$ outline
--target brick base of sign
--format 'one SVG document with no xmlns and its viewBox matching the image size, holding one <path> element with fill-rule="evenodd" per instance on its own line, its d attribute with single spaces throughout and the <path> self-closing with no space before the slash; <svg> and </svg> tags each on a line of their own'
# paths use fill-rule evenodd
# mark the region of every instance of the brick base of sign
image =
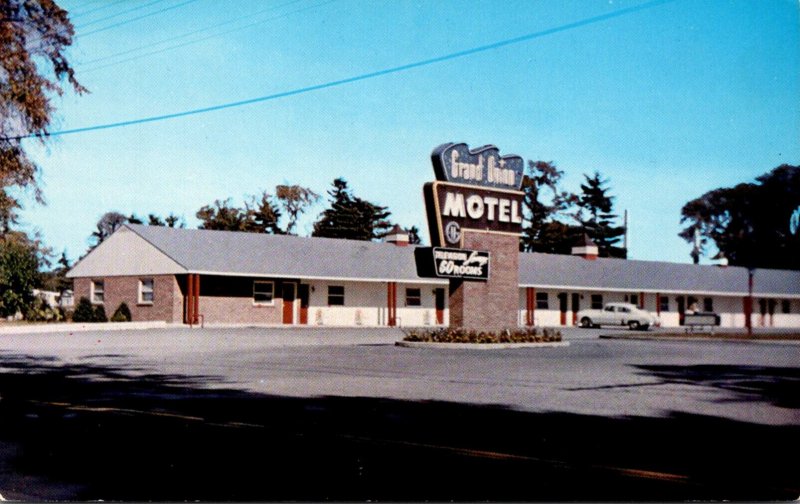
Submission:
<svg viewBox="0 0 800 504">
<path fill-rule="evenodd" d="M 518 326 L 519 282 L 518 278 L 519 240 L 517 236 L 486 233 L 465 230 L 463 240 L 463 249 L 490 251 L 490 276 L 487 282 L 451 280 L 449 301 L 450 315 L 450 326 L 481 330 L 499 330 Z"/>
</svg>

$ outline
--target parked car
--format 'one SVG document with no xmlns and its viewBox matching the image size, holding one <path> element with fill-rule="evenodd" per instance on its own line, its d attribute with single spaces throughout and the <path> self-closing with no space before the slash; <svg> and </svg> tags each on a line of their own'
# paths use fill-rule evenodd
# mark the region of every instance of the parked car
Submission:
<svg viewBox="0 0 800 504">
<path fill-rule="evenodd" d="M 602 310 L 598 309 L 588 309 L 582 310 L 577 313 L 577 319 L 581 327 L 586 328 L 597 327 L 604 325 L 627 326 L 632 330 L 645 330 L 658 322 L 657 317 L 633 304 L 627 303 L 607 303 Z"/>
</svg>

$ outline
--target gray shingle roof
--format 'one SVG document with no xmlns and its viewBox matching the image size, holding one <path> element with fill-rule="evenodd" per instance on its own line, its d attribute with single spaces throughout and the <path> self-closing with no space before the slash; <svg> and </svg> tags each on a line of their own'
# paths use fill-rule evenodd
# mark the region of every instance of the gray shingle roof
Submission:
<svg viewBox="0 0 800 504">
<path fill-rule="evenodd" d="M 192 273 L 202 273 L 306 278 L 447 283 L 443 280 L 422 278 L 417 275 L 413 246 L 400 247 L 389 244 L 348 240 L 172 228 L 138 225 L 126 226 Z M 747 272 L 746 268 L 602 258 L 587 260 L 577 256 L 530 253 L 521 253 L 519 260 L 519 281 L 521 286 L 567 288 L 591 290 L 612 290 L 746 295 L 747 291 Z M 754 293 L 800 297 L 800 271 L 756 269 L 755 274 Z"/>
<path fill-rule="evenodd" d="M 746 267 L 726 267 L 647 261 L 602 258 L 587 260 L 577 256 L 524 253 L 520 255 L 520 286 L 559 286 L 601 290 L 636 290 L 659 292 L 748 294 L 748 275 Z M 754 290 L 755 294 L 800 295 L 800 271 L 756 269 L 754 276 Z"/>
<path fill-rule="evenodd" d="M 327 238 L 312 238 L 239 232 L 185 229 L 138 225 L 126 225 L 130 229 L 191 272 L 204 273 L 309 278 L 387 281 L 431 281 L 436 279 L 423 279 L 417 275 L 413 251 L 414 247 L 401 247 L 390 244 Z"/>
</svg>

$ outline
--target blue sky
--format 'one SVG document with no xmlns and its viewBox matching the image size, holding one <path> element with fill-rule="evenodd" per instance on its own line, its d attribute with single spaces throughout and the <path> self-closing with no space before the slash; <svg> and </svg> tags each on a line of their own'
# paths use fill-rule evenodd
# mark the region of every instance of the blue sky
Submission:
<svg viewBox="0 0 800 504">
<path fill-rule="evenodd" d="M 629 258 L 689 262 L 690 246 L 678 237 L 681 205 L 709 190 L 751 180 L 783 163 L 800 164 L 800 9 L 796 0 L 678 0 L 656 4 L 619 0 L 429 1 L 289 0 L 193 0 L 97 1 L 61 0 L 77 28 L 70 54 L 78 80 L 92 92 L 81 97 L 70 93 L 54 100 L 58 117 L 53 132 L 179 112 L 280 93 L 370 73 L 537 33 L 539 37 L 465 56 L 347 84 L 245 106 L 157 122 L 58 136 L 45 148 L 27 143 L 41 166 L 46 207 L 27 199 L 21 222 L 27 231 L 39 230 L 47 244 L 74 260 L 84 253 L 97 220 L 107 211 L 182 215 L 190 228 L 198 226 L 194 214 L 204 204 L 231 197 L 238 205 L 246 196 L 286 183 L 307 185 L 324 196 L 334 178 L 345 177 L 357 195 L 389 208 L 401 226 L 417 225 L 427 235 L 421 189 L 434 176 L 429 157 L 433 148 L 446 141 L 465 142 L 474 147 L 490 143 L 529 160 L 554 161 L 565 173 L 564 188 L 577 191 L 584 175 L 597 170 L 609 179 L 617 213 L 630 212 Z M 310 234 L 311 224 L 328 203 L 325 197 L 300 221 L 299 234 Z M 630 8 L 629 13 L 589 24 L 578 22 Z"/>
</svg>

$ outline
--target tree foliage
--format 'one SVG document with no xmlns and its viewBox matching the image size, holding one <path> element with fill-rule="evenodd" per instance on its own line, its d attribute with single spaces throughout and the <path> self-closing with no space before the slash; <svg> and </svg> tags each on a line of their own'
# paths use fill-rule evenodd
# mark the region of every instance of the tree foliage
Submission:
<svg viewBox="0 0 800 504">
<path fill-rule="evenodd" d="M 600 256 L 625 258 L 628 252 L 617 245 L 625 231 L 624 227 L 616 226 L 615 222 L 618 216 L 613 213 L 613 197 L 608 194 L 607 181 L 596 171 L 593 176 L 584 175 L 585 183 L 580 185 L 581 191 L 578 195 L 560 187 L 564 172 L 558 169 L 553 162 L 537 161 L 529 161 L 522 185 L 522 189 L 525 194 L 523 201 L 523 230 L 520 240 L 520 251 L 559 254 L 571 254 L 572 247 L 587 234 L 598 246 Z"/>
<path fill-rule="evenodd" d="M 41 282 L 40 267 L 47 264 L 46 251 L 37 240 L 30 240 L 24 233 L 13 231 L 4 234 L 0 239 L 0 316 L 4 317 L 14 315 L 19 312 L 24 314 L 34 301 L 33 289 L 39 286 Z"/>
<path fill-rule="evenodd" d="M 569 254 L 572 246 L 579 236 L 579 231 L 561 221 L 569 217 L 568 211 L 577 201 L 577 196 L 560 188 L 560 183 L 563 173 L 553 162 L 537 161 L 529 161 L 522 185 L 522 190 L 525 194 L 523 201 L 523 217 L 525 222 L 520 240 L 520 251 L 564 254 Z"/>
<path fill-rule="evenodd" d="M 384 207 L 354 196 L 345 179 L 337 177 L 332 184 L 333 188 L 328 191 L 330 198 L 330 207 L 322 212 L 314 225 L 312 236 L 338 238 L 368 241 L 384 237 L 392 226 L 388 218 L 391 213 Z"/>
<path fill-rule="evenodd" d="M 626 258 L 628 252 L 618 245 L 625 233 L 625 227 L 614 225 L 619 215 L 613 214 L 613 201 L 614 197 L 609 195 L 608 180 L 601 177 L 600 173 L 596 171 L 592 176 L 584 175 L 585 183 L 581 185 L 581 192 L 578 202 L 579 211 L 578 218 L 584 231 L 598 247 L 599 257 L 609 257 Z"/>
<path fill-rule="evenodd" d="M 695 243 L 695 232 L 700 236 L 698 253 L 708 255 L 710 243 L 729 260 L 729 264 L 751 267 L 790 269 L 800 269 L 800 234 L 791 232 L 790 225 L 792 214 L 800 204 L 800 167 L 784 164 L 756 178 L 756 183 L 742 183 L 732 187 L 714 189 L 686 203 L 681 210 L 681 224 L 687 226 L 678 234 L 689 243 Z"/>
<path fill-rule="evenodd" d="M 284 231 L 287 234 L 295 234 L 294 229 L 298 219 L 301 214 L 320 199 L 319 195 L 310 189 L 299 185 L 278 185 L 276 188 L 276 197 L 281 206 L 286 213 L 288 221 Z"/>
<path fill-rule="evenodd" d="M 22 139 L 33 136 L 45 143 L 54 110 L 51 97 L 63 94 L 62 84 L 65 80 L 76 93 L 81 94 L 87 91 L 76 79 L 65 53 L 66 48 L 71 45 L 74 30 L 66 12 L 51 0 L 3 0 L 0 4 L 0 229 L 5 232 L 16 222 L 21 204 L 14 194 L 19 190 L 31 189 L 37 201 L 44 202 L 37 180 L 39 168 L 23 149 Z"/>
<path fill-rule="evenodd" d="M 196 213 L 196 217 L 201 221 L 200 229 L 236 231 L 262 233 L 283 234 L 283 230 L 279 227 L 278 222 L 281 214 L 272 196 L 264 191 L 259 198 L 253 196 L 240 207 L 234 206 L 229 198 L 223 201 L 217 200 L 211 205 L 205 205 Z"/>
</svg>

